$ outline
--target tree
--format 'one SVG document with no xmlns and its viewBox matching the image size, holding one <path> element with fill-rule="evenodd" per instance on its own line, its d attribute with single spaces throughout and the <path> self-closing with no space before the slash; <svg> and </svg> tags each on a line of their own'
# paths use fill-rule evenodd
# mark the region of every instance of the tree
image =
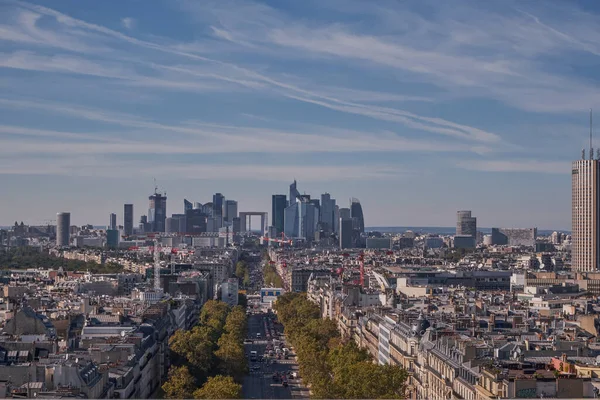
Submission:
<svg viewBox="0 0 600 400">
<path fill-rule="evenodd" d="M 244 277 L 248 270 L 246 262 L 242 260 L 243 261 L 238 261 L 236 264 L 236 271 L 235 273 L 236 277 L 240 278 L 240 279 Z"/>
<path fill-rule="evenodd" d="M 189 369 L 185 366 L 177 367 L 171 366 L 168 375 L 168 380 L 161 386 L 165 393 L 165 397 L 169 399 L 190 399 L 196 388 L 196 383 L 194 377 L 190 374 Z"/>
<path fill-rule="evenodd" d="M 234 382 L 233 378 L 220 375 L 208 378 L 207 382 L 193 393 L 195 399 L 236 399 L 241 398 L 242 386 Z"/>
<path fill-rule="evenodd" d="M 225 332 L 233 334 L 238 338 L 241 343 L 247 334 L 247 318 L 245 310 L 240 306 L 235 306 L 232 310 L 227 316 L 224 328 Z"/>
<path fill-rule="evenodd" d="M 227 333 L 222 335 L 218 342 L 219 349 L 214 353 L 219 360 L 219 367 L 221 372 L 238 380 L 242 379 L 247 370 L 247 361 L 245 356 L 243 342 L 233 333 Z"/>
</svg>

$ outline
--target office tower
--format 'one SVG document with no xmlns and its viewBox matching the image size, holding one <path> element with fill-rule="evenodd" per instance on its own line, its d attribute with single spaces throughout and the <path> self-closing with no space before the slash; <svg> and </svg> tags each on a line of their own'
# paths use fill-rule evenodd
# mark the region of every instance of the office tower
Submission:
<svg viewBox="0 0 600 400">
<path fill-rule="evenodd" d="M 198 202 L 194 202 L 193 210 L 194 209 L 202 209 L 203 207 L 203 205 L 202 204 Z"/>
<path fill-rule="evenodd" d="M 235 219 L 238 215 L 238 202 L 234 200 L 227 200 L 224 202 L 223 209 L 223 220 L 227 222 L 232 222 L 234 217 Z"/>
<path fill-rule="evenodd" d="M 339 243 L 340 249 L 352 248 L 353 236 L 353 219 L 340 217 L 339 222 Z"/>
<path fill-rule="evenodd" d="M 149 204 L 148 219 L 148 223 L 150 223 L 150 228 L 152 232 L 165 232 L 165 224 L 167 204 L 167 196 L 155 192 L 153 195 L 149 196 Z"/>
<path fill-rule="evenodd" d="M 297 183 L 295 179 L 294 182 L 290 185 L 289 192 L 289 201 L 288 205 L 291 205 L 295 203 L 297 198 L 298 197 L 301 195 L 297 189 Z"/>
<path fill-rule="evenodd" d="M 213 202 L 208 202 L 201 206 L 201 208 L 200 208 L 203 212 L 205 214 L 210 217 L 212 217 L 214 214 Z"/>
<path fill-rule="evenodd" d="M 477 232 L 477 227 L 476 218 L 471 216 L 471 211 L 457 211 L 457 219 L 456 236 L 471 236 L 475 237 Z"/>
<path fill-rule="evenodd" d="M 321 195 L 320 213 L 320 217 L 321 227 L 327 232 L 331 232 L 335 231 L 335 221 L 334 217 L 335 207 L 335 199 L 331 199 L 329 192 Z"/>
<path fill-rule="evenodd" d="M 58 247 L 69 246 L 70 240 L 70 213 L 66 212 L 62 212 L 57 214 L 56 239 L 56 244 Z"/>
<path fill-rule="evenodd" d="M 117 216 L 115 213 L 111 213 L 109 216 L 109 222 L 108 229 L 111 230 L 116 230 L 117 228 Z"/>
<path fill-rule="evenodd" d="M 353 221 L 353 229 L 360 233 L 364 233 L 365 229 L 363 212 L 362 207 L 358 199 L 352 198 L 350 201 L 350 207 L 351 217 Z"/>
<path fill-rule="evenodd" d="M 303 238 L 308 241 L 312 241 L 315 240 L 315 232 L 317 231 L 317 227 L 319 218 L 319 214 L 318 209 L 314 202 L 309 200 L 310 201 L 303 201 L 299 202 L 299 225 L 300 231 L 298 237 Z"/>
<path fill-rule="evenodd" d="M 133 223 L 134 219 L 133 210 L 133 204 L 125 204 L 124 207 L 124 215 L 123 219 L 124 223 L 124 232 L 126 236 L 132 235 L 133 233 Z"/>
<path fill-rule="evenodd" d="M 334 203 L 336 202 L 334 200 L 333 205 L 333 232 L 337 234 L 338 232 L 339 234 L 339 229 L 340 207 Z"/>
<path fill-rule="evenodd" d="M 213 217 L 218 218 L 222 218 L 223 214 L 223 205 L 225 200 L 224 196 L 220 193 L 215 193 L 213 196 Z"/>
<path fill-rule="evenodd" d="M 272 220 L 271 224 L 276 230 L 277 235 L 280 236 L 283 231 L 284 233 L 284 219 L 286 206 L 287 202 L 286 195 L 276 194 L 272 196 L 272 210 L 271 217 L 272 215 Z"/>
<path fill-rule="evenodd" d="M 599 252 L 600 244 L 600 159 L 593 159 L 593 152 L 590 148 L 590 159 L 586 160 L 582 153 L 582 159 L 572 162 L 572 269 L 581 272 L 597 271 L 600 267 L 600 256 Z"/>
<path fill-rule="evenodd" d="M 119 243 L 119 231 L 115 229 L 108 229 L 106 232 L 106 244 L 108 248 L 114 249 L 118 247 Z"/>
<path fill-rule="evenodd" d="M 300 221 L 299 216 L 300 207 L 299 205 L 299 201 L 297 198 L 292 203 L 291 199 L 289 206 L 285 208 L 284 213 L 284 234 L 289 238 L 299 238 L 300 233 L 300 229 L 299 225 Z"/>
<path fill-rule="evenodd" d="M 232 219 L 232 231 L 235 235 L 236 234 L 240 233 L 241 227 L 241 219 L 238 217 Z"/>
<path fill-rule="evenodd" d="M 339 218 L 346 219 L 352 219 L 351 214 L 351 210 L 348 208 L 339 208 Z"/>
<path fill-rule="evenodd" d="M 193 207 L 192 202 L 191 202 L 186 199 L 184 199 L 184 208 L 183 210 L 184 214 L 189 210 L 193 209 Z"/>
<path fill-rule="evenodd" d="M 207 232 L 207 216 L 202 209 L 193 209 L 187 211 L 185 215 L 185 232 L 192 234 L 202 233 Z"/>
<path fill-rule="evenodd" d="M 177 233 L 178 231 L 179 226 L 179 222 L 177 218 L 169 217 L 168 216 L 165 220 L 165 233 Z"/>
<path fill-rule="evenodd" d="M 148 226 L 147 216 L 146 215 L 142 215 L 140 218 L 139 225 L 139 229 L 141 233 L 145 233 L 145 232 L 149 231 Z"/>
</svg>

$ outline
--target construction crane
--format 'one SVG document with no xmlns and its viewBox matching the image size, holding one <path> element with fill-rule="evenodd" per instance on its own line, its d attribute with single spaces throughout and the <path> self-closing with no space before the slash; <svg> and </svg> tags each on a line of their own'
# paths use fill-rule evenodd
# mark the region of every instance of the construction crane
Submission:
<svg viewBox="0 0 600 400">
<path fill-rule="evenodd" d="M 282 248 L 286 244 L 292 245 L 292 240 L 286 237 L 284 233 L 282 231 L 281 235 L 281 239 L 275 238 L 271 238 L 266 236 L 262 236 L 261 239 L 262 240 L 268 241 L 271 242 L 280 243 Z"/>
</svg>

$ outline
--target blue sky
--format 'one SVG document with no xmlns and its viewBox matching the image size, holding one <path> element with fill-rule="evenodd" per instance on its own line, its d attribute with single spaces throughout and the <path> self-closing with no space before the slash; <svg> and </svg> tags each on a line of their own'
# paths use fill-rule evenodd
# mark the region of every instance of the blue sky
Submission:
<svg viewBox="0 0 600 400">
<path fill-rule="evenodd" d="M 147 197 L 153 189 L 153 177 L 169 196 L 168 213 L 181 212 L 183 197 L 204 203 L 217 191 L 239 201 L 240 211 L 270 211 L 270 194 L 284 192 L 295 177 L 301 191 L 317 195 L 327 190 L 344 206 L 352 195 L 361 199 L 367 225 L 454 225 L 456 209 L 471 209 L 482 226 L 570 228 L 570 163 L 588 143 L 588 108 L 600 108 L 600 4 L 596 1 L 419 1 L 305 0 L 301 2 L 225 0 L 97 1 L 62 0 L 33 2 L 0 1 L 0 178 L 3 196 L 0 225 L 19 219 L 32 224 L 55 218 L 56 211 L 72 211 L 72 222 L 106 224 L 109 212 L 117 212 L 122 224 L 122 203 L 134 202 L 136 218 L 147 209 Z"/>
</svg>

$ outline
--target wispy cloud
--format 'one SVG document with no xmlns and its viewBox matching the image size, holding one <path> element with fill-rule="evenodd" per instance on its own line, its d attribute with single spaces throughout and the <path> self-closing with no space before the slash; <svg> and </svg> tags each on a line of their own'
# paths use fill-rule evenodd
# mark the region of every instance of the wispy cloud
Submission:
<svg viewBox="0 0 600 400">
<path fill-rule="evenodd" d="M 126 17 L 121 19 L 121 23 L 123 26 L 125 28 L 129 30 L 133 29 L 135 25 L 135 21 L 133 18 L 129 17 Z"/>
<path fill-rule="evenodd" d="M 325 165 L 279 165 L 275 167 L 267 165 L 243 165 L 196 163 L 177 163 L 157 166 L 141 161 L 121 161 L 101 156 L 71 157 L 67 156 L 51 162 L 35 157 L 27 158 L 19 157 L 19 163 L 17 167 L 10 158 L 0 158 L 0 175 L 46 175 L 96 177 L 108 177 L 113 178 L 121 176 L 122 170 L 137 170 L 140 177 L 172 178 L 174 175 L 181 179 L 201 180 L 205 179 L 232 180 L 288 182 L 291 175 L 304 182 L 321 182 L 350 180 L 355 181 L 382 179 L 386 180 L 403 178 L 405 171 L 396 166 L 382 165 L 373 165 L 368 169 L 353 165 L 339 165 L 335 166 Z M 211 174 L 197 174 L 200 170 L 211 171 Z"/>
<path fill-rule="evenodd" d="M 462 161 L 457 164 L 460 168 L 476 171 L 489 172 L 501 172 L 520 173 L 524 172 L 529 173 L 537 173 L 564 174 L 569 173 L 570 169 L 570 162 L 550 161 L 526 160 L 472 160 L 470 161 Z"/>
</svg>

